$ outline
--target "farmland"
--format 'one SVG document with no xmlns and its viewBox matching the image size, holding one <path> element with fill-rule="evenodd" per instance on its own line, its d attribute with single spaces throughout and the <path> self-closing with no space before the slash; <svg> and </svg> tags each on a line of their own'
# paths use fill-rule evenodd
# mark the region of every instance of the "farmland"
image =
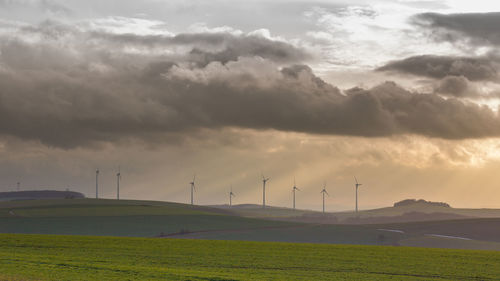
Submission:
<svg viewBox="0 0 500 281">
<path fill-rule="evenodd" d="M 200 240 L 70 236 L 42 235 L 2 234 L 0 238 L 0 279 L 27 280 L 203 280 L 383 280 L 391 279 L 400 280 L 496 280 L 500 274 L 500 252 L 412 248 L 404 247 L 338 245 Z"/>
<path fill-rule="evenodd" d="M 452 220 L 402 223 L 357 225 L 308 223 L 273 220 L 241 216 L 237 211 L 166 202 L 153 201 L 86 199 L 63 200 L 39 200 L 0 202 L 0 233 L 115 236 L 134 237 L 158 237 L 223 240 L 341 244 L 408 246 L 487 250 L 500 250 L 500 219 L 492 218 Z"/>
<path fill-rule="evenodd" d="M 126 201 L 85 199 L 77 200 L 39 200 L 8 202 L 1 202 L 0 207 L 0 232 L 5 233 L 88 235 L 146 237 L 152 237 L 164 234 L 225 229 L 238 229 L 293 226 L 297 223 L 278 222 L 235 216 L 221 210 L 197 206 L 165 202 L 147 201 Z"/>
</svg>

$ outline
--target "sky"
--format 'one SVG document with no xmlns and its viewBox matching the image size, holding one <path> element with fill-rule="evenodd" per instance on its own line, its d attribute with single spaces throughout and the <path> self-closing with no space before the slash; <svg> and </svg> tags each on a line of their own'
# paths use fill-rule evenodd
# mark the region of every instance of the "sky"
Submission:
<svg viewBox="0 0 500 281">
<path fill-rule="evenodd" d="M 493 1 L 399 0 L 351 1 L 259 0 L 165 1 L 0 0 L 0 191 L 15 190 L 18 181 L 22 190 L 43 189 L 74 190 L 95 198 L 95 170 L 99 168 L 100 198 L 116 198 L 116 171 L 121 170 L 120 198 L 190 202 L 189 183 L 196 173 L 195 204 L 228 204 L 230 188 L 235 193 L 234 204 L 262 203 L 262 174 L 269 178 L 266 195 L 268 205 L 291 207 L 293 180 L 302 191 L 297 193 L 297 208 L 321 210 L 321 191 L 325 183 L 330 196 L 326 200 L 326 211 L 353 210 L 355 201 L 354 175 L 363 184 L 359 191 L 360 209 L 383 207 L 404 199 L 412 198 L 446 202 L 455 207 L 478 208 L 500 208 L 500 188 L 497 172 L 500 168 L 500 52 L 500 4 Z"/>
</svg>

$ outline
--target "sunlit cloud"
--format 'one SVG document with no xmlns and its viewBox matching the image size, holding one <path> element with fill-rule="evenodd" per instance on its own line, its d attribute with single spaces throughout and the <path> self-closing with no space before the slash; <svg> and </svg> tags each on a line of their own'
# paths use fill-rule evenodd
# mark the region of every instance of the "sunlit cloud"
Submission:
<svg viewBox="0 0 500 281">
<path fill-rule="evenodd" d="M 328 210 L 352 209 L 353 198 L 352 178 L 357 175 L 365 184 L 360 199 L 362 208 L 386 206 L 405 198 L 423 198 L 465 207 L 498 207 L 495 175 L 500 165 L 500 131 L 497 45 L 499 34 L 494 24 L 484 32 L 477 33 L 473 27 L 499 20 L 500 5 L 487 1 L 283 1 L 176 1 L 0 1 L 0 187 L 6 191 L 20 181 L 25 188 L 71 188 L 92 196 L 93 174 L 97 166 L 102 172 L 103 197 L 114 198 L 114 173 L 118 166 L 122 168 L 124 197 L 186 202 L 189 179 L 196 173 L 200 183 L 195 202 L 199 204 L 222 204 L 230 184 L 238 194 L 235 203 L 258 203 L 261 194 L 260 177 L 262 172 L 269 176 L 269 203 L 289 207 L 294 175 L 302 191 L 297 203 L 302 208 L 318 209 L 319 191 L 325 180 L 332 195 L 328 200 Z M 457 28 L 455 24 L 465 22 L 467 28 Z"/>
</svg>

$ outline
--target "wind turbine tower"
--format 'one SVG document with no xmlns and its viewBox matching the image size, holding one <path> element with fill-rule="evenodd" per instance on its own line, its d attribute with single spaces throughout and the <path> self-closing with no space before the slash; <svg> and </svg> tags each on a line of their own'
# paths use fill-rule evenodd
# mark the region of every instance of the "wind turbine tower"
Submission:
<svg viewBox="0 0 500 281">
<path fill-rule="evenodd" d="M 193 195 L 195 188 L 195 176 L 194 174 L 192 182 L 190 182 L 191 192 L 191 205 L 194 205 Z"/>
<path fill-rule="evenodd" d="M 98 181 L 99 173 L 99 169 L 96 169 L 96 199 L 98 199 Z"/>
<path fill-rule="evenodd" d="M 355 182 L 356 194 L 356 202 L 355 209 L 357 215 L 358 212 L 358 187 L 362 185 L 363 184 L 358 183 L 357 179 L 354 175 Z"/>
<path fill-rule="evenodd" d="M 118 173 L 116 174 L 117 178 L 117 200 L 121 199 L 120 198 L 120 182 L 121 176 L 120 167 L 118 167 Z"/>
<path fill-rule="evenodd" d="M 17 191 L 20 191 L 20 182 L 17 182 Z"/>
<path fill-rule="evenodd" d="M 328 192 L 326 190 L 326 182 L 323 187 L 323 190 L 319 193 L 322 193 L 323 208 L 322 210 L 324 214 L 325 212 L 325 193 L 328 197 L 329 196 Z"/>
<path fill-rule="evenodd" d="M 294 177 L 293 193 L 293 207 L 294 211 L 296 208 L 296 204 L 295 201 L 296 203 L 295 197 L 296 199 L 296 191 L 300 191 L 301 190 L 297 187 L 296 186 L 295 178 Z"/>
<path fill-rule="evenodd" d="M 229 205 L 231 208 L 232 204 L 232 197 L 236 196 L 235 195 L 232 191 L 232 186 L 229 194 L 229 203 L 230 203 Z"/>
<path fill-rule="evenodd" d="M 271 178 L 265 178 L 263 174 L 262 176 L 263 186 L 263 208 L 265 208 L 265 192 L 266 182 Z"/>
</svg>

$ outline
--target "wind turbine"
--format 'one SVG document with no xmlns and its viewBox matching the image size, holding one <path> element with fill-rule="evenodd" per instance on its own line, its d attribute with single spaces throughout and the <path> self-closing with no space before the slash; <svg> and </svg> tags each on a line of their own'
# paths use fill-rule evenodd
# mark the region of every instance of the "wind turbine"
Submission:
<svg viewBox="0 0 500 281">
<path fill-rule="evenodd" d="M 297 186 L 296 188 L 295 176 L 294 179 L 293 194 L 293 208 L 295 211 L 296 206 L 295 202 L 296 194 L 295 195 L 296 191 L 300 191 L 300 190 Z"/>
<path fill-rule="evenodd" d="M 17 191 L 20 191 L 20 182 L 17 182 Z"/>
<path fill-rule="evenodd" d="M 323 205 L 323 213 L 325 213 L 325 194 L 329 196 L 328 192 L 326 190 L 326 183 L 324 183 L 323 190 L 319 193 L 322 193 Z"/>
<path fill-rule="evenodd" d="M 120 166 L 118 168 L 118 173 L 116 174 L 117 178 L 117 200 L 121 199 L 120 198 L 120 181 L 121 177 Z"/>
<path fill-rule="evenodd" d="M 232 204 L 232 197 L 235 197 L 235 195 L 232 191 L 232 187 L 231 187 L 229 195 L 229 204 L 231 208 Z"/>
<path fill-rule="evenodd" d="M 262 173 L 263 189 L 263 208 L 265 208 L 265 192 L 266 182 L 271 178 L 265 178 L 263 174 Z"/>
<path fill-rule="evenodd" d="M 96 169 L 96 199 L 98 199 L 98 183 L 99 169 Z"/>
<path fill-rule="evenodd" d="M 193 197 L 193 193 L 195 189 L 195 176 L 194 174 L 192 182 L 189 183 L 191 188 L 191 205 L 194 205 Z"/>
<path fill-rule="evenodd" d="M 357 179 L 354 175 L 355 182 L 356 194 L 356 202 L 355 209 L 357 215 L 358 212 L 358 187 L 362 185 L 363 184 L 358 183 Z"/>
</svg>

